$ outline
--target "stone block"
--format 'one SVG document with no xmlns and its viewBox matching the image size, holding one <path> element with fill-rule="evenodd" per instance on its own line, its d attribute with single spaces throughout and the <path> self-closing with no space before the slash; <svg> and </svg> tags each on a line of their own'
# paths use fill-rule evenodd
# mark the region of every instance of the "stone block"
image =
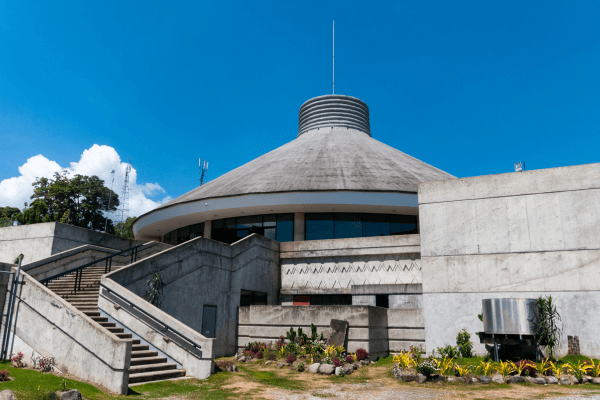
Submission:
<svg viewBox="0 0 600 400">
<path fill-rule="evenodd" d="M 82 396 L 79 390 L 75 389 L 64 392 L 60 394 L 60 399 L 63 400 L 82 400 Z"/>
<path fill-rule="evenodd" d="M 507 379 L 507 383 L 511 384 L 523 382 L 525 381 L 525 378 L 519 375 L 514 375 L 516 376 L 511 376 Z"/>
<path fill-rule="evenodd" d="M 446 381 L 449 383 L 454 383 L 458 382 L 458 379 L 457 378 L 453 376 L 448 376 L 450 377 L 447 377 Z"/>
<path fill-rule="evenodd" d="M 475 377 L 471 377 L 467 379 L 467 383 L 470 384 L 478 383 L 480 381 Z"/>
<path fill-rule="evenodd" d="M 479 377 L 479 381 L 483 384 L 489 384 L 491 381 L 491 377 L 484 375 Z"/>
<path fill-rule="evenodd" d="M 547 384 L 558 384 L 559 382 L 557 378 L 553 376 L 549 376 L 551 377 L 547 377 L 546 380 Z"/>
<path fill-rule="evenodd" d="M 596 384 L 600 384 L 600 377 L 596 377 L 598 378 L 593 378 L 591 381 L 591 383 Z"/>
<path fill-rule="evenodd" d="M 344 372 L 345 375 L 349 375 L 354 371 L 355 367 L 351 364 L 345 364 L 342 368 Z"/>
<path fill-rule="evenodd" d="M 17 400 L 16 396 L 14 392 L 10 390 L 2 390 L 4 391 L 0 391 L 0 400 Z"/>
<path fill-rule="evenodd" d="M 500 383 L 498 384 L 504 383 L 506 382 L 503 376 L 498 374 L 496 374 L 492 376 L 491 381 L 495 383 Z"/>
<path fill-rule="evenodd" d="M 401 379 L 405 382 L 411 382 L 415 380 L 416 379 L 416 375 L 414 372 L 410 372 L 406 371 L 402 374 Z"/>
<path fill-rule="evenodd" d="M 343 367 L 336 367 L 335 370 L 335 372 L 334 372 L 336 376 L 339 376 L 341 374 L 342 368 Z"/>
<path fill-rule="evenodd" d="M 320 365 L 318 368 L 318 373 L 324 375 L 331 375 L 335 372 L 335 368 L 337 368 L 332 364 L 320 364 Z"/>
<path fill-rule="evenodd" d="M 427 378 L 428 377 L 420 373 L 419 372 L 416 376 L 415 381 L 418 383 L 422 383 L 426 382 Z"/>
<path fill-rule="evenodd" d="M 572 382 L 571 381 L 569 377 L 560 377 L 562 378 L 558 379 L 558 384 L 561 385 L 571 385 Z"/>
<path fill-rule="evenodd" d="M 346 337 L 348 329 L 349 323 L 345 321 L 334 319 L 332 319 L 330 323 L 330 335 L 327 341 L 327 346 L 345 346 Z"/>
</svg>

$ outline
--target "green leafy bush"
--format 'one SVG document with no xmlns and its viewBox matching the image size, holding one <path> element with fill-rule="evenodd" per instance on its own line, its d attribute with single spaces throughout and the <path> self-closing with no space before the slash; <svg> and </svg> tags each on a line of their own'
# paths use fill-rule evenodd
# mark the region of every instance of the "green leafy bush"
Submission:
<svg viewBox="0 0 600 400">
<path fill-rule="evenodd" d="M 459 351 L 457 347 L 449 345 L 444 346 L 446 347 L 438 347 L 436 350 L 439 354 L 441 358 L 449 358 L 447 359 L 456 358 L 460 356 Z"/>
<path fill-rule="evenodd" d="M 470 340 L 470 335 L 464 327 L 458 334 L 456 340 L 457 345 L 460 352 L 463 358 L 469 358 L 473 357 L 472 349 L 474 344 Z"/>
</svg>

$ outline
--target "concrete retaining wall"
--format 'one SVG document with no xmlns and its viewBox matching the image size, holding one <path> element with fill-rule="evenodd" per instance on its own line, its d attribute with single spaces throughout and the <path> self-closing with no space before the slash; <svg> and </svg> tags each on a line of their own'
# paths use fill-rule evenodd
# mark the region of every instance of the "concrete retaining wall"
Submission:
<svg viewBox="0 0 600 400">
<path fill-rule="evenodd" d="M 567 350 L 566 335 L 579 335 L 582 354 L 600 357 L 600 345 L 597 339 L 600 333 L 600 325 L 591 323 L 600 308 L 600 163 L 568 167 L 423 183 L 419 185 L 423 287 L 423 302 L 428 349 L 454 342 L 458 330 L 466 327 L 473 337 L 475 332 L 482 330 L 482 324 L 477 317 L 481 310 L 481 299 L 503 297 L 537 297 L 541 295 L 552 295 L 560 309 L 564 325 L 564 335 L 559 351 L 562 356 Z M 484 346 L 476 342 L 475 351 L 484 352 Z"/>
<path fill-rule="evenodd" d="M 399 236 L 355 238 L 281 243 L 281 295 L 310 294 L 351 294 L 351 287 L 362 285 L 410 284 L 421 283 L 421 266 L 419 240 L 419 235 L 403 235 Z"/>
<path fill-rule="evenodd" d="M 45 357 L 55 357 L 57 369 L 64 373 L 68 373 L 102 386 L 115 393 L 126 394 L 128 389 L 128 370 L 132 346 L 131 341 L 119 338 L 93 321 L 74 307 L 36 281 L 26 273 L 22 272 L 23 285 L 18 285 L 18 299 L 15 306 L 10 349 L 11 353 L 23 352 L 27 363 L 32 350 Z"/>
<path fill-rule="evenodd" d="M 215 339 L 208 339 L 179 321 L 118 284 L 110 279 L 103 277 L 99 301 L 99 309 L 104 312 L 127 328 L 181 365 L 186 371 L 186 375 L 192 376 L 199 379 L 207 379 L 214 371 L 214 357 L 213 350 Z M 180 333 L 183 337 L 173 331 L 173 329 Z"/>
<path fill-rule="evenodd" d="M 216 340 L 213 353 L 216 358 L 234 354 L 236 350 L 237 312 L 240 302 L 241 291 L 246 290 L 267 293 L 267 304 L 279 304 L 279 243 L 257 235 L 251 235 L 231 245 L 204 238 L 198 238 L 184 243 L 112 273 L 108 277 L 143 299 L 147 290 L 147 281 L 155 272 L 159 273 L 164 283 L 164 298 L 162 309 L 166 313 L 192 329 L 202 333 L 203 305 L 217 306 L 217 321 Z"/>
<path fill-rule="evenodd" d="M 256 341 L 271 343 L 276 342 L 281 335 L 285 335 L 292 326 L 295 330 L 302 328 L 305 333 L 310 334 L 310 327 L 313 323 L 321 334 L 328 338 L 331 319 L 339 319 L 349 322 L 349 327 L 347 341 L 347 350 L 354 353 L 359 347 L 367 350 L 371 355 L 371 359 L 387 356 L 391 352 L 407 350 L 412 346 L 420 346 L 424 348 L 424 338 L 423 319 L 421 310 L 394 310 L 369 306 L 252 306 L 239 308 L 238 349 L 242 349 L 246 344 Z"/>
<path fill-rule="evenodd" d="M 128 239 L 66 224 L 55 222 L 6 227 L 0 228 L 0 262 L 12 263 L 19 254 L 24 254 L 26 263 L 31 263 L 61 252 L 87 244 L 118 250 L 123 250 L 145 242 L 136 240 Z"/>
</svg>

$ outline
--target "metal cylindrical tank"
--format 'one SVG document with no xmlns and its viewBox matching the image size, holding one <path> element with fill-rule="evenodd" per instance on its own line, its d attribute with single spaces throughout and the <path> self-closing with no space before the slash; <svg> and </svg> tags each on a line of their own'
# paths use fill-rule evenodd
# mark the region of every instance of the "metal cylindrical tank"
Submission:
<svg viewBox="0 0 600 400">
<path fill-rule="evenodd" d="M 534 335 L 534 321 L 535 299 L 517 298 L 497 298 L 495 299 L 483 299 L 483 314 L 484 332 L 491 334 L 513 334 Z"/>
</svg>

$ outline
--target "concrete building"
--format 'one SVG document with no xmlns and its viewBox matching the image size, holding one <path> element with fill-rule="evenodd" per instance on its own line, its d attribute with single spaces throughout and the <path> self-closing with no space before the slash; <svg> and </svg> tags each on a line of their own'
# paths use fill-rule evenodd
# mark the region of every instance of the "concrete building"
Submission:
<svg viewBox="0 0 600 400">
<path fill-rule="evenodd" d="M 233 354 L 250 341 L 275 341 L 291 327 L 308 330 L 312 322 L 327 336 L 330 319 L 345 319 L 349 324 L 346 346 L 350 352 L 363 347 L 375 358 L 418 345 L 430 353 L 438 347 L 454 343 L 458 331 L 465 327 L 474 339 L 483 326 L 478 316 L 484 298 L 553 296 L 559 306 L 565 328 L 558 355 L 567 353 L 566 335 L 578 335 L 582 353 L 600 358 L 599 328 L 594 317 L 600 310 L 600 164 L 596 164 L 459 179 L 378 141 L 371 135 L 368 106 L 354 97 L 331 95 L 314 98 L 301 105 L 296 139 L 138 218 L 133 228 L 137 240 L 125 243 L 114 237 L 56 223 L 0 228 L 0 262 L 11 263 L 20 252 L 29 258 L 23 269 L 26 280 L 45 282 L 50 277 L 68 274 L 48 286 L 28 284 L 29 298 L 21 300 L 31 319 L 20 319 L 12 329 L 14 348 L 55 356 L 65 371 L 76 370 L 86 354 L 93 353 L 98 362 L 81 376 L 123 393 L 131 382 L 186 374 L 204 378 L 210 374 L 214 358 Z M 95 260 L 120 256 L 119 268 L 97 272 L 87 281 L 96 303 L 75 299 L 59 283 L 72 281 L 76 269 Z M 164 284 L 164 300 L 158 308 L 147 301 L 148 282 L 158 276 Z M 151 373 L 136 364 L 150 350 L 170 369 Z M 64 313 L 75 315 L 85 326 L 85 335 L 77 333 L 77 324 L 64 325 Z M 126 260 L 116 252 L 140 245 L 141 255 Z M 45 325 L 64 333 L 50 338 L 37 334 Z M 82 350 L 67 357 L 60 351 L 71 346 Z M 96 351 L 93 343 L 103 343 L 108 348 Z M 475 342 L 475 351 L 484 352 L 483 346 Z"/>
</svg>

